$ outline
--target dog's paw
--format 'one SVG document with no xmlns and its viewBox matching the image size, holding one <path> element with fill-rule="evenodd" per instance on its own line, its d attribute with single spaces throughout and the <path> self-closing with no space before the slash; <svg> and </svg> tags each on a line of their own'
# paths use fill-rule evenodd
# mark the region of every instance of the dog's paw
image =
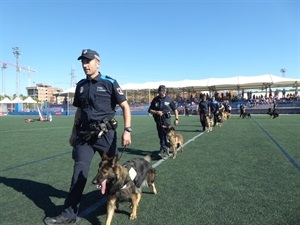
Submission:
<svg viewBox="0 0 300 225">
<path fill-rule="evenodd" d="M 130 216 L 130 220 L 135 220 L 137 217 L 137 215 L 132 213 Z"/>
</svg>

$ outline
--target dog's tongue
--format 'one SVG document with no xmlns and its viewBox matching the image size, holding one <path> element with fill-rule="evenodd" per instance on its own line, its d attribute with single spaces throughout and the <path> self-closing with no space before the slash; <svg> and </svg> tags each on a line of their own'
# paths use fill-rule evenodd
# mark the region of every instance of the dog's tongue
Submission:
<svg viewBox="0 0 300 225">
<path fill-rule="evenodd" d="M 106 180 L 102 181 L 101 185 L 98 187 L 101 188 L 101 193 L 104 195 L 105 194 L 106 186 L 107 179 L 104 179 Z"/>
</svg>

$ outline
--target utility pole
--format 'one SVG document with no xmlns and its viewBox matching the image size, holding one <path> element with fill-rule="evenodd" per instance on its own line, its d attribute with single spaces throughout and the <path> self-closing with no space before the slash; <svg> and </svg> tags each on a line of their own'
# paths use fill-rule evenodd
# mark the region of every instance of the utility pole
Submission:
<svg viewBox="0 0 300 225">
<path fill-rule="evenodd" d="M 17 97 L 20 97 L 20 74 L 19 59 L 20 55 L 21 55 L 19 47 L 15 47 L 11 49 L 13 49 L 13 54 L 15 55 L 16 59 L 16 93 Z"/>
<path fill-rule="evenodd" d="M 5 63 L 3 63 L 1 68 L 2 72 L 2 94 L 4 97 L 5 93 L 5 69 L 7 69 L 7 64 Z"/>
</svg>

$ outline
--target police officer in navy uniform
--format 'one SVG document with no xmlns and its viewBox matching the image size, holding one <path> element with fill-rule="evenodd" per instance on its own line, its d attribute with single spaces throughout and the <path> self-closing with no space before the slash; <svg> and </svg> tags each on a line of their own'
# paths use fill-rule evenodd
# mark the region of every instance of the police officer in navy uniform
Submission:
<svg viewBox="0 0 300 225">
<path fill-rule="evenodd" d="M 149 107 L 148 112 L 152 114 L 155 121 L 159 139 L 160 149 L 159 155 L 162 159 L 163 158 L 169 146 L 168 140 L 167 137 L 167 130 L 169 126 L 170 124 L 171 126 L 171 111 L 173 111 L 175 116 L 174 125 L 178 125 L 179 120 L 177 107 L 175 102 L 171 97 L 167 95 L 167 90 L 165 86 L 166 85 L 160 85 L 158 89 L 158 94 L 152 101 Z"/>
<path fill-rule="evenodd" d="M 207 126 L 208 128 L 207 119 L 206 121 L 206 116 L 209 116 L 210 106 L 210 104 L 208 103 L 205 95 L 203 95 L 200 102 L 199 102 L 198 106 L 198 110 L 200 118 L 200 122 L 202 126 L 203 130 L 203 133 L 206 129 Z"/>
<path fill-rule="evenodd" d="M 215 97 L 212 97 L 212 98 L 209 104 L 210 104 L 210 114 L 213 118 L 213 123 L 214 121 L 213 126 L 215 127 L 217 122 L 217 118 L 219 111 L 219 105 L 218 101 L 216 101 Z"/>
<path fill-rule="evenodd" d="M 243 116 L 245 112 L 245 105 L 243 104 L 241 104 L 239 108 L 240 108 L 240 116 L 238 116 L 244 118 L 244 116 Z"/>
<path fill-rule="evenodd" d="M 101 155 L 105 152 L 110 158 L 118 153 L 117 146 L 117 136 L 116 132 L 117 122 L 114 118 L 116 105 L 120 106 L 123 112 L 124 127 L 124 131 L 122 135 L 122 145 L 125 146 L 131 144 L 131 112 L 125 96 L 117 81 L 107 76 L 101 74 L 98 70 L 100 66 L 100 58 L 98 52 L 88 49 L 84 49 L 78 59 L 81 60 L 82 66 L 87 78 L 79 81 L 76 88 L 73 105 L 77 107 L 73 129 L 69 142 L 73 148 L 72 157 L 75 163 L 70 189 L 64 204 L 62 213 L 56 217 L 46 217 L 44 221 L 46 225 L 57 224 L 76 224 L 78 220 L 77 217 L 82 194 L 87 181 L 89 169 L 93 156 L 97 152 Z"/>
</svg>

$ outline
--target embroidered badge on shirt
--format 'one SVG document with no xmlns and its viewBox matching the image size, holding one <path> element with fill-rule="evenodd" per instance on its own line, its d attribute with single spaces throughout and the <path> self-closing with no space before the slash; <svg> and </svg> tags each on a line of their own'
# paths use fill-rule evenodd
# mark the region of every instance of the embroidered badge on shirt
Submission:
<svg viewBox="0 0 300 225">
<path fill-rule="evenodd" d="M 170 103 L 171 102 L 164 102 L 164 105 L 168 106 Z"/>
<path fill-rule="evenodd" d="M 105 91 L 103 87 L 101 86 L 97 86 L 97 89 L 96 90 L 100 92 L 104 92 Z"/>
<path fill-rule="evenodd" d="M 117 91 L 120 95 L 124 95 L 124 94 L 121 88 L 119 87 L 118 86 Z"/>
<path fill-rule="evenodd" d="M 84 90 L 84 87 L 82 85 L 80 88 L 80 92 L 81 94 Z"/>
</svg>

